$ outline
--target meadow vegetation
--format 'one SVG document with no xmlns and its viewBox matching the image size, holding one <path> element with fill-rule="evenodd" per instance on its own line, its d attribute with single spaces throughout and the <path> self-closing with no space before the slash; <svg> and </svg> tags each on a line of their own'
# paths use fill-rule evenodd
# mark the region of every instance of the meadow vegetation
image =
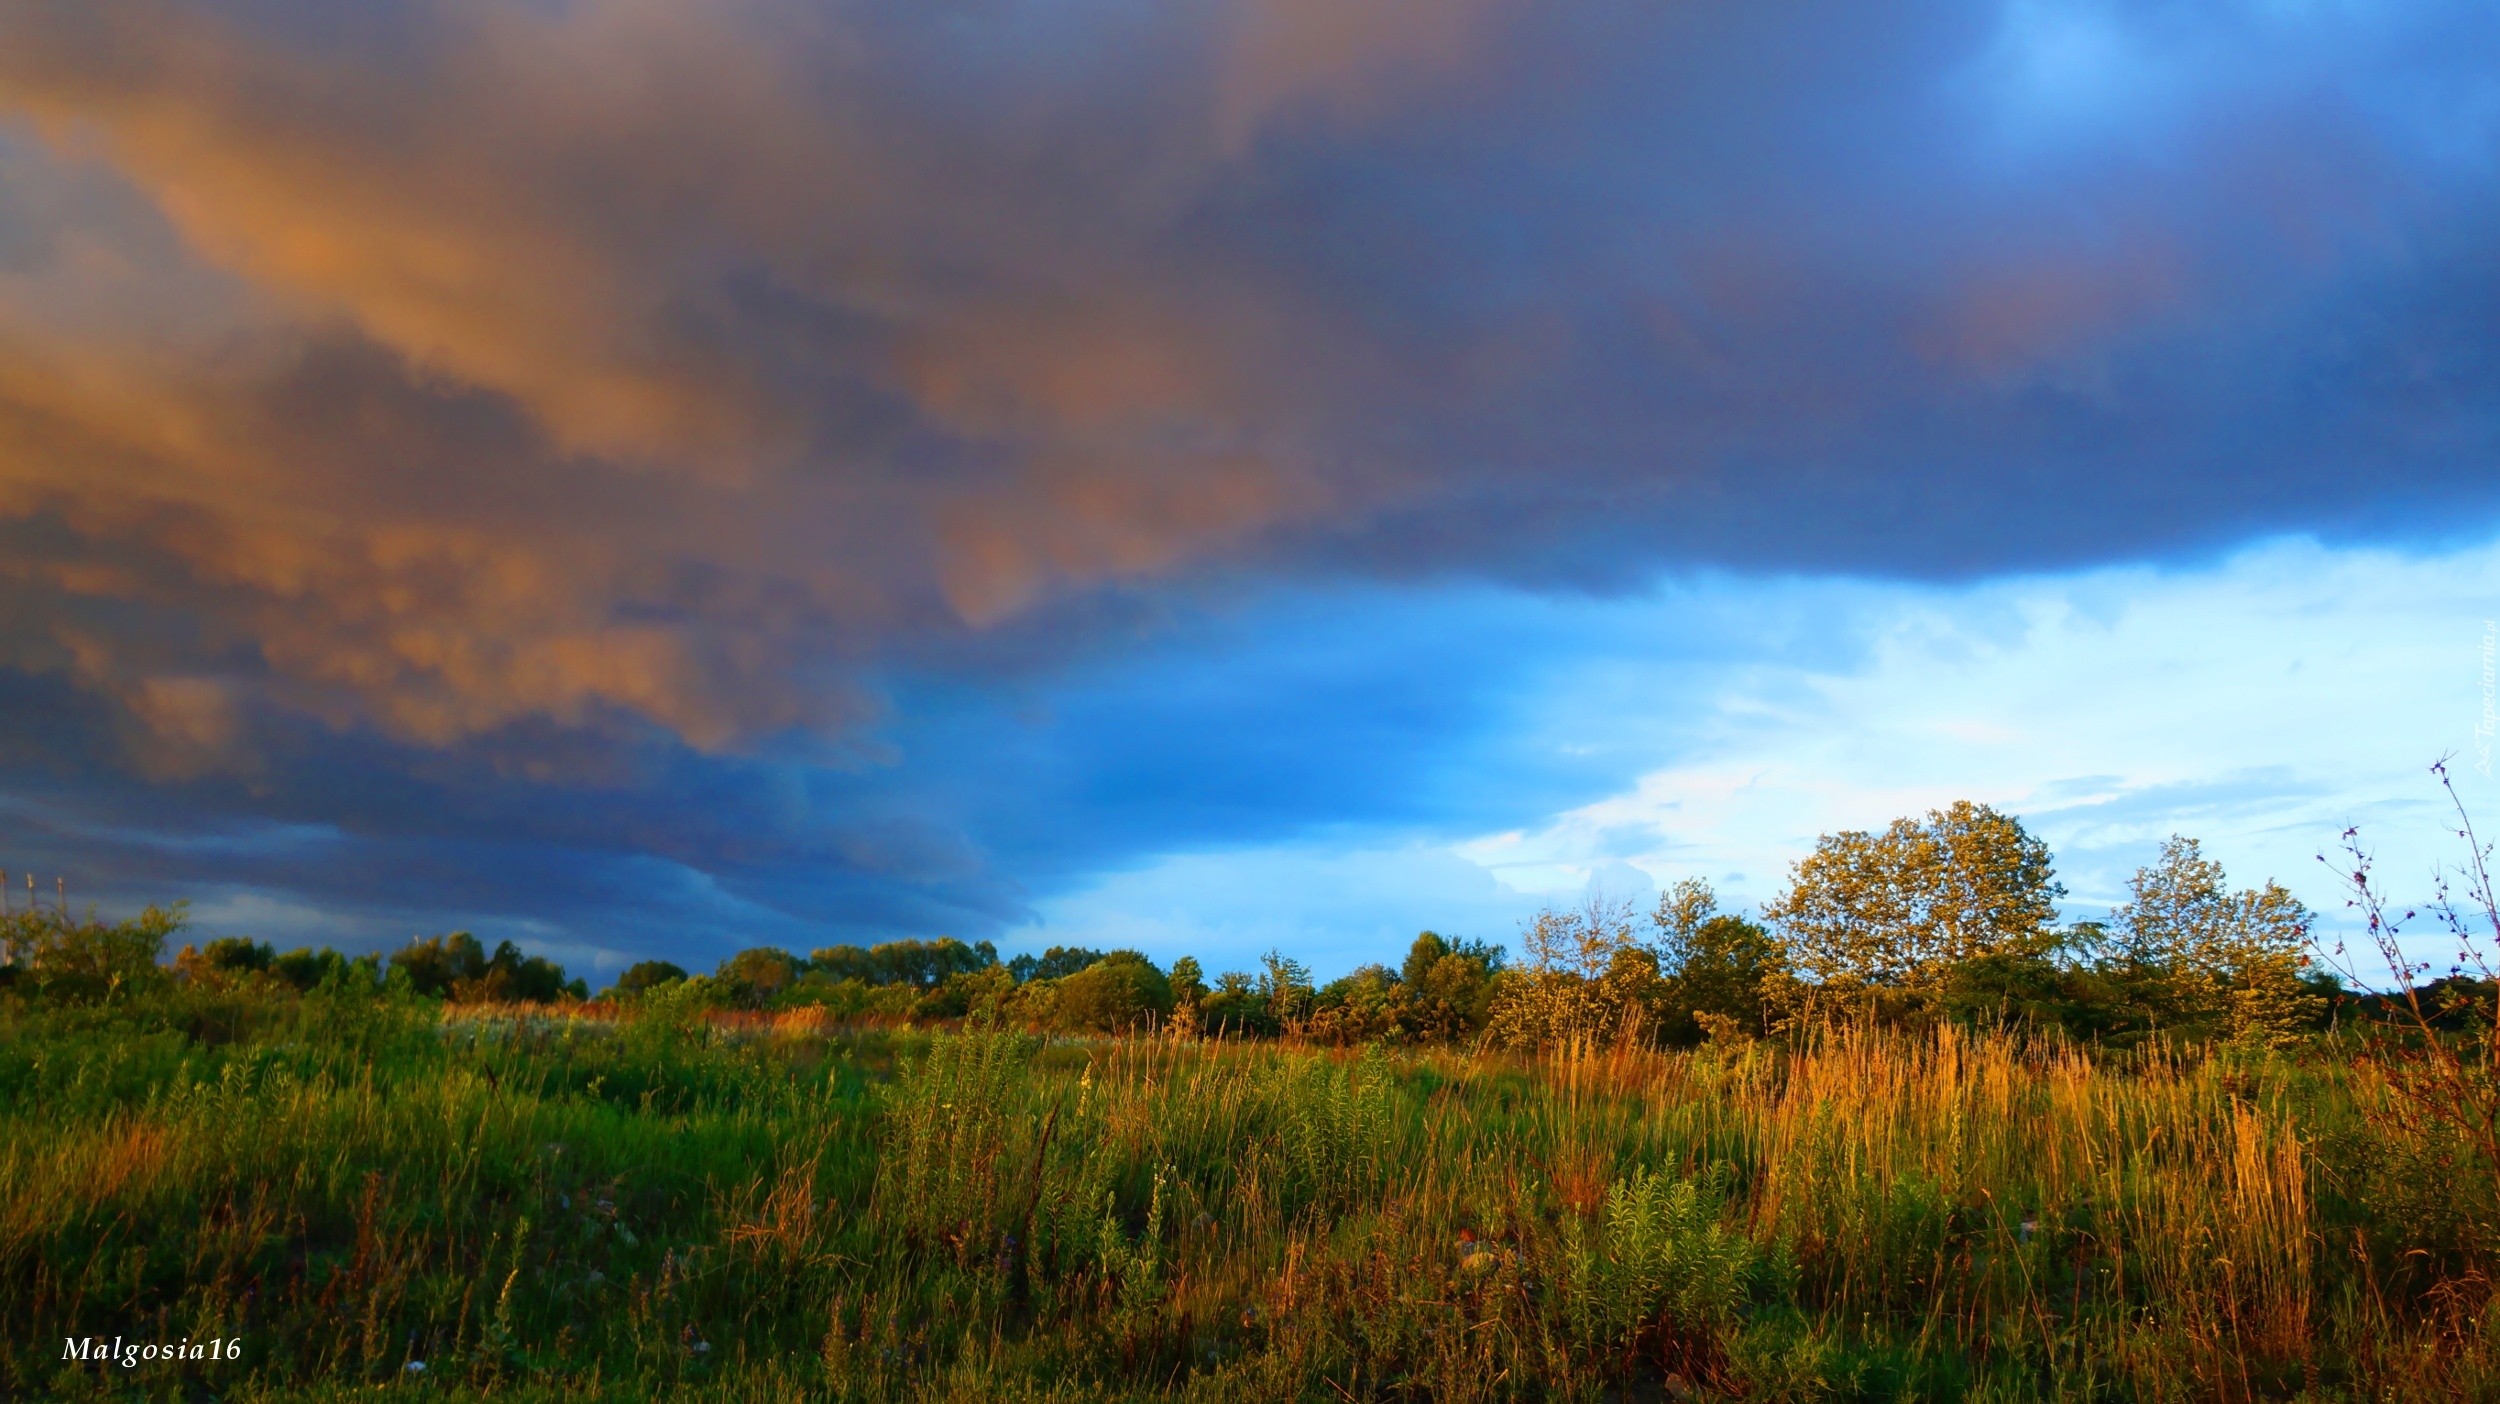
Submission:
<svg viewBox="0 0 2500 1404">
<path fill-rule="evenodd" d="M 1010 962 L 955 941 L 739 954 L 708 975 L 637 966 L 594 1002 L 549 964 L 455 934 L 380 959 L 216 941 L 165 957 L 180 911 L 111 924 L 48 910 L 11 916 L 0 1029 L 0 1286 L 10 1309 L 0 1389 L 18 1398 L 466 1397 L 955 1400 L 2411 1399 L 2500 1397 L 2491 984 L 2462 978 L 2357 995 L 2304 963 L 2311 919 L 2275 885 L 2235 892 L 2190 841 L 2174 840 L 2108 921 L 2057 928 L 2048 856 L 2008 816 L 1964 805 L 1883 832 L 1829 836 L 1761 923 L 1683 884 L 1645 914 L 1599 900 L 1542 916 L 1509 952 L 1426 933 L 1404 961 L 1320 985 L 1282 954 L 1208 981 L 1192 961 L 1063 949 Z M 65 1338 L 241 1342 L 234 1360 L 64 1361 Z M 2349 875 L 2385 951 L 2397 925 L 2357 861 Z M 2490 894 L 2468 883 L 2451 928 Z"/>
</svg>

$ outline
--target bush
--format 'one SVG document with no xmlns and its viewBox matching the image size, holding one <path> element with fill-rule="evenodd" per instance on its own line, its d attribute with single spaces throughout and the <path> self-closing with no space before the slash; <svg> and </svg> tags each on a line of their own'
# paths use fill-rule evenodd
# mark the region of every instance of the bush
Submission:
<svg viewBox="0 0 2500 1404">
<path fill-rule="evenodd" d="M 80 922 L 61 913 L 38 911 L 17 914 L 7 919 L 8 944 L 21 970 L 21 982 L 40 998 L 86 1002 L 166 983 L 166 973 L 159 965 L 167 939 L 187 925 L 186 903 L 178 902 L 168 909 L 151 905 L 137 917 L 111 926 L 100 922 L 91 914 Z"/>
</svg>

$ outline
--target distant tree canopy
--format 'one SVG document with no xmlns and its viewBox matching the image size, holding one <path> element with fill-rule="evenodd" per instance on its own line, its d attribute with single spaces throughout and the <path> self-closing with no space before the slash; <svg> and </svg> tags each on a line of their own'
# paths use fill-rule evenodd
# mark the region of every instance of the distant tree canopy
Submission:
<svg viewBox="0 0 2500 1404">
<path fill-rule="evenodd" d="M 1491 1012 L 1490 1029 L 1497 1040 L 1511 1047 L 1582 1047 L 1647 1037 L 1659 1005 L 1661 979 L 1657 954 L 1638 938 L 1629 902 L 1610 902 L 1593 895 L 1577 908 L 1552 908 L 1540 913 L 1523 934 L 1523 964 L 1504 982 Z"/>
<path fill-rule="evenodd" d="M 561 967 L 543 957 L 525 957 L 510 940 L 499 941 L 491 955 L 472 934 L 464 931 L 412 941 L 389 958 L 392 971 L 403 975 L 415 992 L 460 1003 L 505 1002 L 553 1002 L 567 996 L 586 997 L 586 991 L 578 980 L 569 985 Z"/>
<path fill-rule="evenodd" d="M 1105 953 L 1081 947 L 1051 946 L 1042 956 L 1018 955 L 1006 966 L 1018 982 L 1058 979 L 1077 973 L 1105 958 Z"/>
<path fill-rule="evenodd" d="M 614 988 L 619 995 L 633 996 L 658 987 L 683 981 L 688 978 L 688 971 L 674 963 L 662 960 L 645 960 L 628 967 L 617 979 Z"/>
<path fill-rule="evenodd" d="M 808 962 L 811 969 L 833 980 L 855 979 L 872 986 L 901 984 L 924 990 L 935 989 L 954 976 L 984 969 L 999 963 L 995 946 L 986 940 L 970 945 L 949 936 L 933 940 L 905 939 L 865 948 L 854 945 L 842 945 L 816 950 Z"/>
<path fill-rule="evenodd" d="M 2275 1047 L 2300 1039 L 2343 1001 L 2385 1012 L 2381 996 L 2350 996 L 2310 962 L 2313 916 L 2278 882 L 2238 890 L 2192 838 L 2172 835 L 2107 918 L 2059 925 L 2060 885 L 2047 848 L 2011 814 L 1960 801 L 1880 829 L 1823 835 L 1757 919 L 1722 909 L 1706 881 L 1675 882 L 1644 918 L 1631 904 L 1594 899 L 1541 912 L 1522 929 L 1518 961 L 1499 944 L 1419 931 L 1397 964 L 1364 964 L 1322 985 L 1303 961 L 1272 948 L 1250 969 L 1208 973 L 1189 955 L 1163 968 L 1142 952 L 1060 944 L 1002 962 L 992 942 L 939 937 L 823 947 L 804 957 L 771 946 L 739 950 L 699 977 L 670 960 L 641 960 L 616 978 L 616 998 L 658 1010 L 823 1008 L 842 1017 L 987 1020 L 1076 1034 L 1158 1029 L 1223 1037 L 1288 1035 L 1344 1043 L 1413 1040 L 1476 1041 L 1517 1048 L 1732 1044 L 1833 1018 L 2055 1025 L 2081 1037 L 2125 1041 L 2160 1031 Z M 163 962 L 166 940 L 186 925 L 180 905 L 113 924 L 39 908 L 0 917 L 0 986 L 16 997 L 97 1001 L 180 982 L 213 992 L 384 990 L 382 959 L 219 936 Z M 587 993 L 551 960 L 455 932 L 413 940 L 387 958 L 391 986 L 455 1003 L 550 1002 Z M 2439 1028 L 2464 1027 L 2500 1008 L 2500 984 L 2457 977 L 2418 992 Z"/>
</svg>

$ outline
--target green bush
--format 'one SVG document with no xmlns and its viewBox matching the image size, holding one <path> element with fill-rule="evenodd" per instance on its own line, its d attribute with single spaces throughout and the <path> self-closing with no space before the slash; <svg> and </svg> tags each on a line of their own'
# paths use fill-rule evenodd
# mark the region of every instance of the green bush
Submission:
<svg viewBox="0 0 2500 1404">
<path fill-rule="evenodd" d="M 168 974 L 160 965 L 167 940 L 187 925 L 187 904 L 178 902 L 168 909 L 150 905 L 138 916 L 113 925 L 100 922 L 91 913 L 82 921 L 58 912 L 22 912 L 5 919 L 7 940 L 26 988 L 43 999 L 77 1002 L 95 1001 L 157 989 L 167 982 Z"/>
<path fill-rule="evenodd" d="M 1140 953 L 1116 951 L 1079 971 L 1055 982 L 1050 1005 L 1051 1026 L 1071 1032 L 1122 1032 L 1136 1027 L 1152 1016 L 1170 1014 L 1174 1004 L 1167 977 Z"/>
</svg>

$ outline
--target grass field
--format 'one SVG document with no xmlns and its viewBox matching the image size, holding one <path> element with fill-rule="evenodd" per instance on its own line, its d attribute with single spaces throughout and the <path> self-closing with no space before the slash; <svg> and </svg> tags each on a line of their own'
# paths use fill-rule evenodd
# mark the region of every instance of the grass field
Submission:
<svg viewBox="0 0 2500 1404">
<path fill-rule="evenodd" d="M 13 1398 L 663 1397 L 911 1400 L 2410 1399 L 2500 1397 L 2500 1326 L 2485 1273 L 2493 1188 L 2480 1165 L 2401 1115 L 2373 1062 L 2330 1040 L 2295 1055 L 2138 1050 L 2105 1056 L 2006 1035 L 1835 1033 L 1811 1044 L 1538 1060 L 1484 1054 L 836 1029 L 820 1013 L 673 1018 L 447 1007 L 384 993 L 176 993 L 151 1000 L 0 1012 L 0 1283 L 8 1326 L 0 1382 Z M 65 1363 L 66 1337 L 158 1344 L 240 1339 L 240 1359 Z"/>
</svg>

